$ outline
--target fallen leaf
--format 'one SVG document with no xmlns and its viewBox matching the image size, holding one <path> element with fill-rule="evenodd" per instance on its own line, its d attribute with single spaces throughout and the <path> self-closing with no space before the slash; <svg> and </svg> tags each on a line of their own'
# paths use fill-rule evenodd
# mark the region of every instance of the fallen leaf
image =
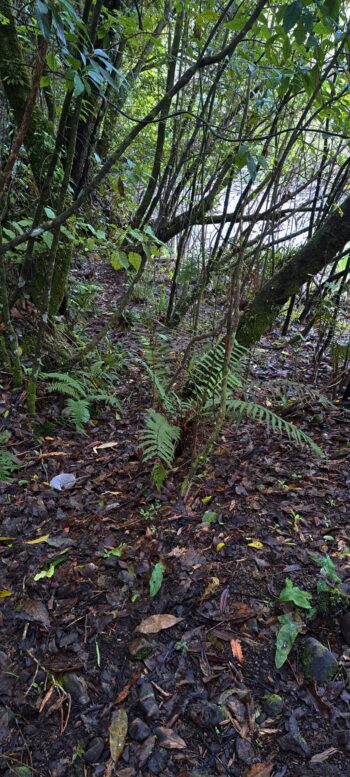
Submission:
<svg viewBox="0 0 350 777">
<path fill-rule="evenodd" d="M 244 777 L 270 777 L 273 767 L 272 763 L 256 763 L 248 770 L 250 771 L 245 772 Z"/>
<path fill-rule="evenodd" d="M 12 595 L 11 591 L 10 591 L 7 589 L 4 589 L 0 590 L 0 599 L 8 597 Z"/>
<path fill-rule="evenodd" d="M 52 478 L 49 484 L 52 488 L 59 491 L 71 488 L 73 487 L 76 481 L 76 475 L 69 473 L 62 473 Z"/>
<path fill-rule="evenodd" d="M 25 544 L 33 545 L 48 541 L 50 535 L 48 534 L 45 535 L 43 535 L 32 540 L 29 540 L 25 541 Z"/>
<path fill-rule="evenodd" d="M 166 727 L 159 726 L 156 731 L 157 737 L 159 738 L 161 747 L 168 749 L 185 749 L 187 746 L 185 741 L 170 728 Z"/>
<path fill-rule="evenodd" d="M 45 605 L 42 601 L 28 598 L 27 598 L 22 601 L 22 611 L 28 615 L 31 619 L 40 623 L 49 629 L 50 623 L 50 619 L 48 611 Z"/>
<path fill-rule="evenodd" d="M 262 549 L 264 546 L 262 542 L 258 540 L 254 540 L 254 541 L 248 543 L 248 547 L 250 547 L 258 549 Z"/>
<path fill-rule="evenodd" d="M 178 623 L 183 620 L 183 618 L 179 618 L 171 614 L 156 614 L 149 617 L 143 620 L 135 630 L 140 633 L 145 634 L 157 633 L 162 630 L 170 628 Z"/>
<path fill-rule="evenodd" d="M 109 737 L 111 758 L 114 763 L 116 763 L 124 749 L 126 736 L 128 729 L 128 719 L 127 714 L 124 708 L 121 708 L 113 712 L 111 722 L 109 729 Z"/>
<path fill-rule="evenodd" d="M 117 695 L 114 701 L 114 704 L 119 704 L 126 699 L 130 692 L 131 688 L 139 678 L 141 674 L 140 670 L 132 676 L 130 680 L 122 689 Z"/>
<path fill-rule="evenodd" d="M 230 644 L 233 657 L 237 659 L 240 664 L 244 664 L 244 658 L 242 648 L 239 640 L 237 639 L 231 639 Z"/>
<path fill-rule="evenodd" d="M 315 764 L 324 762 L 326 760 L 333 755 L 339 751 L 336 747 L 331 747 L 326 750 L 317 754 L 316 754 L 311 758 L 310 763 Z"/>
<path fill-rule="evenodd" d="M 118 444 L 118 442 L 115 442 L 111 441 L 96 446 L 93 448 L 93 452 L 97 455 L 97 451 L 100 450 L 116 447 Z"/>
<path fill-rule="evenodd" d="M 199 600 L 199 603 L 203 602 L 209 596 L 214 593 L 220 584 L 220 580 L 216 577 L 212 577 L 205 590 Z"/>
<path fill-rule="evenodd" d="M 164 566 L 161 562 L 157 562 L 153 568 L 149 583 L 150 596 L 153 597 L 158 593 L 162 585 L 164 573 Z"/>
</svg>

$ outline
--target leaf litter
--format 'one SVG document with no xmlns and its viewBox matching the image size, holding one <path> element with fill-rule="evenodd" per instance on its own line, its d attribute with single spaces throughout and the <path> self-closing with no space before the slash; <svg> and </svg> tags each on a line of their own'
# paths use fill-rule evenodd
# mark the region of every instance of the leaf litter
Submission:
<svg viewBox="0 0 350 777">
<path fill-rule="evenodd" d="M 152 490 L 148 471 L 137 454 L 139 420 L 144 404 L 141 385 L 133 378 L 125 383 L 125 394 L 134 396 L 125 416 L 116 422 L 113 413 L 106 413 L 91 430 L 91 441 L 82 450 L 81 437 L 58 426 L 54 437 L 40 439 L 40 454 L 17 395 L 3 388 L 6 406 L 11 408 L 7 427 L 22 440 L 21 483 L 0 484 L 1 528 L 1 586 L 0 711 L 2 751 L 0 769 L 4 775 L 15 763 L 46 777 L 96 777 L 100 775 L 185 777 L 229 774 L 245 777 L 346 777 L 350 744 L 349 646 L 340 627 L 343 605 L 305 620 L 305 604 L 317 602 L 317 587 L 334 565 L 344 591 L 349 581 L 348 497 L 350 455 L 338 457 L 339 446 L 350 438 L 350 417 L 336 407 L 325 409 L 325 421 L 311 431 L 329 458 L 321 462 L 248 422 L 235 429 L 227 426 L 207 467 L 206 482 L 197 480 L 185 504 L 179 498 L 179 482 L 170 478 L 161 500 Z M 312 635 L 336 654 L 340 672 L 324 687 L 303 681 L 302 655 L 304 635 Z M 299 611 L 298 630 L 293 648 L 279 670 L 275 663 L 276 637 L 284 614 L 292 620 Z M 79 472 L 80 489 L 51 486 L 59 474 L 61 453 L 68 471 Z M 279 370 L 277 354 L 268 365 L 271 374 Z M 210 502 L 211 520 L 203 521 L 204 505 Z M 140 641 L 129 651 L 136 632 Z"/>
</svg>

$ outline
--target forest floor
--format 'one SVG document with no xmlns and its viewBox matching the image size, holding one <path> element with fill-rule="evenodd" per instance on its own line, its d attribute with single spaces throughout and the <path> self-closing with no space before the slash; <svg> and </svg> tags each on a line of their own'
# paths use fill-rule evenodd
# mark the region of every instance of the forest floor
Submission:
<svg viewBox="0 0 350 777">
<path fill-rule="evenodd" d="M 10 433 L 9 446 L 21 466 L 10 484 L 0 484 L 1 525 L 0 598 L 0 709 L 1 775 L 27 777 L 152 777 L 192 777 L 222 775 L 237 777 L 350 777 L 350 634 L 340 624 L 342 609 L 335 601 L 329 612 L 307 621 L 299 608 L 300 633 L 287 662 L 278 670 L 274 664 L 278 617 L 289 609 L 278 600 L 286 578 L 312 594 L 315 605 L 320 571 L 312 554 L 330 555 L 345 586 L 349 576 L 350 413 L 346 408 L 306 404 L 297 422 L 327 453 L 324 459 L 268 433 L 263 426 L 248 421 L 237 427 L 225 424 L 203 476 L 196 478 L 185 503 L 179 496 L 179 486 L 187 469 L 186 452 L 160 495 L 151 488 L 150 467 L 143 464 L 137 441 L 150 386 L 140 381 L 140 371 L 135 367 L 121 374 L 120 398 L 126 410 L 118 417 L 113 409 L 106 409 L 89 425 L 86 437 L 60 421 L 47 433 L 48 399 L 42 402 L 33 432 L 26 413 L 24 392 L 11 391 L 4 375 L 1 384 L 0 407 L 2 423 Z M 324 687 L 303 680 L 302 655 L 305 636 L 315 637 L 338 657 L 338 674 Z M 260 370 L 267 381 L 280 369 L 288 378 L 292 349 L 276 350 L 272 338 Z M 48 483 L 60 471 L 76 475 L 76 484 L 69 490 L 55 491 Z M 148 583 L 155 564 L 162 561 L 165 577 L 158 593 L 151 598 Z M 297 367 L 308 375 L 311 354 L 306 345 Z M 116 336 L 126 350 L 132 334 L 125 329 Z M 103 301 L 112 300 L 115 288 L 106 282 Z M 52 396 L 52 422 L 60 411 Z M 265 694 L 279 694 L 281 700 L 264 699 Z"/>
</svg>

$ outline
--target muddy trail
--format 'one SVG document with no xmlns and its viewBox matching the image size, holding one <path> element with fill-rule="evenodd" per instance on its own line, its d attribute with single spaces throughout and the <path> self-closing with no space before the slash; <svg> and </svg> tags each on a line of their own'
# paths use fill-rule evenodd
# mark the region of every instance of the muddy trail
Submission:
<svg viewBox="0 0 350 777">
<path fill-rule="evenodd" d="M 237 428 L 228 422 L 219 437 L 205 472 L 195 479 L 186 501 L 178 497 L 189 464 L 185 450 L 160 495 L 154 489 L 137 444 L 145 407 L 150 403 L 149 386 L 136 365 L 121 373 L 119 398 L 125 410 L 105 409 L 89 422 L 86 435 L 75 432 L 63 417 L 59 399 L 43 397 L 34 427 L 27 418 L 23 391 L 11 391 L 5 375 L 1 382 L 0 408 L 2 425 L 10 434 L 8 445 L 19 465 L 10 483 L 0 483 L 1 534 L 0 589 L 0 705 L 1 775 L 27 777 L 153 777 L 213 777 L 219 775 L 243 777 L 350 777 L 350 616 L 346 611 L 350 589 L 349 557 L 350 413 L 346 407 L 306 404 L 296 422 L 327 454 L 324 459 L 277 436 L 269 435 L 263 426 L 247 420 Z M 281 625 L 279 618 L 292 614 L 299 630 L 294 646 L 282 668 L 275 666 L 276 634 Z M 267 338 L 262 345 L 271 356 L 256 369 L 268 380 L 278 366 L 288 374 L 288 357 L 271 349 Z M 312 596 L 301 607 L 279 598 L 286 580 Z M 49 485 L 53 477 L 63 472 L 76 476 L 70 489 L 57 490 Z M 318 650 L 320 642 L 323 651 L 306 677 L 305 650 Z M 135 346 L 135 335 L 125 328 L 115 335 L 125 349 Z M 108 306 L 119 293 L 106 282 L 99 302 Z M 332 578 L 332 595 L 322 600 L 322 584 Z M 310 357 L 306 345 L 303 364 L 308 374 Z"/>
</svg>

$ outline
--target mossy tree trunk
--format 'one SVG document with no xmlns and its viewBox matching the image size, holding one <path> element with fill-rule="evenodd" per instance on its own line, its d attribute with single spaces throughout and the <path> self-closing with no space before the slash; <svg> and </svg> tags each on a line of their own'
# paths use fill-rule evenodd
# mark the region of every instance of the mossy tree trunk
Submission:
<svg viewBox="0 0 350 777">
<path fill-rule="evenodd" d="M 270 280 L 263 285 L 243 314 L 238 328 L 237 339 L 242 345 L 249 347 L 256 343 L 265 332 L 270 328 L 283 306 L 293 294 L 299 291 L 304 284 L 324 268 L 328 263 L 332 262 L 350 239 L 350 196 L 340 205 L 336 206 L 335 210 L 309 240 L 300 248 L 296 252 Z"/>
<path fill-rule="evenodd" d="M 31 85 L 28 75 L 28 68 L 23 56 L 16 29 L 10 0 L 0 0 L 0 12 L 6 20 L 0 24 L 0 76 L 7 99 L 18 128 L 21 123 Z M 54 147 L 54 127 L 39 107 L 35 106 L 31 114 L 24 141 L 34 179 L 39 191 L 42 187 L 47 170 L 50 157 Z M 65 292 L 71 259 L 71 248 L 67 240 L 63 237 L 57 253 L 51 300 L 50 314 L 55 315 L 59 308 Z M 32 274 L 27 289 L 34 304 L 41 309 L 42 305 L 42 291 L 46 277 L 47 251 L 46 246 L 40 244 L 40 248 L 36 251 Z M 57 185 L 54 180 L 50 190 L 50 200 L 47 204 L 54 209 L 61 176 L 58 168 Z"/>
</svg>

